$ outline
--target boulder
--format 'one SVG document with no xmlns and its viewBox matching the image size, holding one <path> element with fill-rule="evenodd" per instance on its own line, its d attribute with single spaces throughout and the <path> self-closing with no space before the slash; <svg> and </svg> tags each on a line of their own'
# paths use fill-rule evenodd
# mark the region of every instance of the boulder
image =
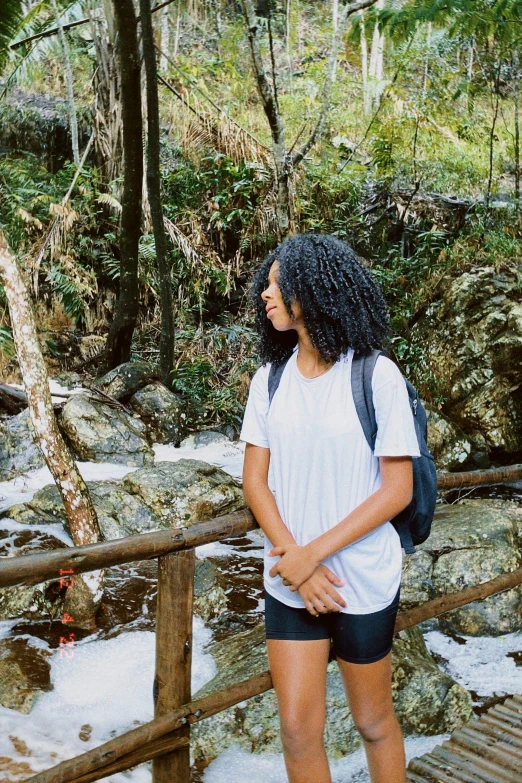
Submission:
<svg viewBox="0 0 522 783">
<path fill-rule="evenodd" d="M 192 434 L 185 438 L 180 444 L 182 448 L 192 448 L 196 449 L 205 447 L 214 443 L 222 443 L 231 440 L 230 433 L 212 430 L 204 430 L 193 434 Z"/>
<path fill-rule="evenodd" d="M 466 499 L 454 504 L 437 506 L 431 535 L 425 543 L 417 547 L 416 553 L 405 557 L 401 593 L 401 608 L 409 608 L 436 597 L 482 583 L 502 574 L 515 570 L 522 565 L 522 542 L 520 534 L 522 527 L 522 510 L 507 501 L 482 499 Z M 488 635 L 496 636 L 522 629 L 522 585 L 505 592 L 465 606 L 442 615 L 439 620 L 441 630 L 448 633 L 476 636 Z"/>
<path fill-rule="evenodd" d="M 202 618 L 206 622 L 221 615 L 227 609 L 227 600 L 224 589 L 219 583 L 218 570 L 210 560 L 206 559 L 197 559 L 195 565 L 194 588 L 194 613 Z"/>
<path fill-rule="evenodd" d="M 164 523 L 145 505 L 136 497 L 123 490 L 117 482 L 92 481 L 86 483 L 96 510 L 101 531 L 104 540 L 112 540 L 139 533 L 153 531 L 165 527 Z M 12 506 L 2 514 L 20 523 L 30 525 L 57 522 L 62 523 L 65 530 L 70 534 L 69 525 L 58 489 L 55 485 L 49 485 L 36 492 L 30 501 Z"/>
<path fill-rule="evenodd" d="M 159 366 L 142 361 L 123 363 L 95 381 L 93 385 L 117 400 L 125 402 L 140 389 L 158 379 L 159 377 Z"/>
<path fill-rule="evenodd" d="M 428 431 L 428 447 L 433 455 L 437 469 L 447 471 L 453 471 L 461 469 L 463 464 L 469 459 L 472 448 L 471 444 L 461 429 L 451 422 L 448 418 L 424 403 L 427 415 Z"/>
<path fill-rule="evenodd" d="M 154 454 L 146 439 L 146 427 L 140 420 L 129 415 L 120 409 L 111 407 L 103 402 L 93 399 L 87 394 L 79 394 L 71 397 L 64 407 L 60 420 L 60 427 L 67 437 L 78 457 L 84 461 L 109 462 L 133 466 L 141 466 L 154 462 Z"/>
<path fill-rule="evenodd" d="M 19 617 L 25 617 L 32 620 L 50 620 L 61 615 L 63 608 L 63 600 L 65 596 L 66 588 L 60 589 L 59 580 L 55 579 L 35 585 L 21 585 L 10 587 L 5 587 L 0 590 L 0 620 L 12 619 Z M 56 549 L 67 548 L 65 544 L 57 538 L 40 530 L 36 531 L 28 529 L 15 530 L 5 529 L 0 531 L 0 556 L 6 557 L 21 556 L 51 551 Z"/>
<path fill-rule="evenodd" d="M 245 505 L 240 483 L 219 468 L 199 460 L 183 459 L 174 462 L 160 462 L 149 468 L 142 468 L 127 475 L 121 483 L 124 489 L 138 498 L 147 506 L 154 511 L 158 518 L 165 521 L 165 526 L 173 528 L 190 525 L 197 521 L 223 515 L 239 509 Z"/>
<path fill-rule="evenodd" d="M 23 638 L 0 639 L 0 704 L 4 707 L 26 714 L 30 712 L 36 700 L 41 693 L 52 690 L 50 675 L 50 665 L 47 658 L 51 653 L 30 645 L 27 639 Z"/>
<path fill-rule="evenodd" d="M 500 271 L 492 267 L 476 267 L 443 280 L 434 301 L 429 305 L 423 318 L 412 327 L 412 341 L 422 355 L 422 376 L 432 378 L 438 394 L 444 398 L 443 413 L 463 429 L 471 440 L 483 440 L 488 451 L 513 453 L 522 450 L 522 395 L 519 390 L 522 383 L 522 290 L 520 286 L 522 263 L 514 262 Z"/>
<path fill-rule="evenodd" d="M 8 480 L 27 471 L 43 467 L 45 463 L 41 452 L 34 440 L 28 409 L 0 423 L 0 481 Z"/>
<path fill-rule="evenodd" d="M 441 671 L 427 650 L 420 629 L 399 632 L 394 642 L 392 653 L 392 686 L 395 708 L 404 733 L 433 735 L 450 732 L 470 719 L 473 715 L 471 695 L 448 675 Z M 234 744 L 250 752 L 281 752 L 276 694 L 271 690 L 219 713 L 194 726 L 191 732 L 191 748 L 196 759 L 208 761 Z M 207 648 L 215 658 L 218 674 L 193 697 L 198 698 L 242 680 L 247 679 L 268 669 L 263 624 Z M 327 680 L 327 720 L 325 739 L 327 753 L 334 758 L 350 753 L 362 744 L 351 717 L 337 663 L 333 661 L 328 665 Z"/>
<path fill-rule="evenodd" d="M 181 399 L 162 384 L 158 382 L 146 386 L 138 390 L 130 399 L 130 406 L 146 425 L 151 441 L 159 443 L 179 442 L 183 431 L 183 420 L 185 416 Z"/>
</svg>

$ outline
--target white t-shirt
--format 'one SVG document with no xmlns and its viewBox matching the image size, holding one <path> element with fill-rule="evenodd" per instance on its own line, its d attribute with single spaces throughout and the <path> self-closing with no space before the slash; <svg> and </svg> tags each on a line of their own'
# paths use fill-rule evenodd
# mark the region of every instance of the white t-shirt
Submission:
<svg viewBox="0 0 522 783">
<path fill-rule="evenodd" d="M 270 449 L 270 465 L 268 481 L 282 519 L 298 544 L 305 545 L 337 524 L 380 487 L 379 456 L 420 456 L 406 384 L 397 366 L 382 354 L 377 360 L 372 379 L 373 397 L 378 427 L 374 454 L 368 445 L 356 411 L 351 390 L 352 348 L 324 374 L 312 379 L 304 377 L 296 365 L 298 350 L 294 349 L 281 377 L 279 385 L 269 407 L 268 386 L 269 364 L 259 367 L 252 379 L 240 439 L 254 445 Z M 361 538 L 322 561 L 344 582 L 344 587 L 335 587 L 347 602 L 345 613 L 362 614 L 380 611 L 393 601 L 401 581 L 402 551 L 399 536 L 389 520 Z M 264 564 L 264 582 L 267 592 L 288 606 L 305 607 L 301 596 L 284 585 L 280 576 L 270 577 L 269 571 L 279 558 L 267 556 L 273 544 L 265 537 Z"/>
</svg>

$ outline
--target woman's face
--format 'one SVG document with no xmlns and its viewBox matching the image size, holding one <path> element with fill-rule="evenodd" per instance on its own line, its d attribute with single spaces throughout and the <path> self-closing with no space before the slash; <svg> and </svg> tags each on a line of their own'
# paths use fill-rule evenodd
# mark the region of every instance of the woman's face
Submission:
<svg viewBox="0 0 522 783">
<path fill-rule="evenodd" d="M 302 323 L 302 310 L 299 302 L 293 302 L 291 306 L 294 316 L 293 320 L 288 313 L 282 298 L 281 292 L 277 283 L 279 272 L 279 266 L 278 261 L 274 261 L 270 269 L 268 279 L 268 287 L 262 292 L 261 297 L 266 306 L 267 315 L 276 330 L 280 331 L 284 331 L 298 328 Z"/>
</svg>

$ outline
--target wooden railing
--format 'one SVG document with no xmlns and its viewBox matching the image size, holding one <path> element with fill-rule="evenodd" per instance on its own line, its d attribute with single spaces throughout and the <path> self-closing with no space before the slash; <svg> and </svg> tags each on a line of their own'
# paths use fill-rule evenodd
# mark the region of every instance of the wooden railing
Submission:
<svg viewBox="0 0 522 783">
<path fill-rule="evenodd" d="M 130 768 L 148 760 L 153 760 L 153 783 L 190 783 L 190 726 L 227 708 L 270 689 L 273 683 L 268 671 L 194 701 L 190 693 L 192 644 L 193 585 L 195 559 L 195 547 L 243 534 L 258 527 L 252 515 L 247 509 L 224 516 L 194 524 L 190 527 L 136 535 L 117 540 L 33 555 L 0 558 L 0 587 L 37 584 L 44 581 L 60 578 L 60 572 L 71 570 L 76 574 L 147 559 L 158 558 L 158 594 L 156 628 L 156 665 L 154 687 L 155 716 L 153 720 L 77 757 L 64 761 L 52 768 L 28 778 L 31 783 L 89 783 Z M 510 589 L 522 583 L 522 567 L 486 582 L 430 601 L 397 615 L 396 632 L 464 605 Z M 444 489 L 512 481 L 522 478 L 522 464 L 505 468 L 457 474 L 438 474 L 438 487 Z"/>
</svg>

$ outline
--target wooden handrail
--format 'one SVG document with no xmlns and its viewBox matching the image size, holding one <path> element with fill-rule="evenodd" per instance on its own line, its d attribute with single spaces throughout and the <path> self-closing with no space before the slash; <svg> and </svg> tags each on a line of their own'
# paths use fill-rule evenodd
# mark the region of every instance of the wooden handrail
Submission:
<svg viewBox="0 0 522 783">
<path fill-rule="evenodd" d="M 257 522 L 247 508 L 206 521 L 195 523 L 189 527 L 138 534 L 105 542 L 61 549 L 55 551 L 18 557 L 0 557 L 0 587 L 38 584 L 43 581 L 60 578 L 60 569 L 73 569 L 75 574 L 146 559 L 150 559 L 245 533 L 258 527 Z M 448 489 L 508 482 L 522 478 L 522 464 L 499 468 L 459 473 L 438 473 L 438 489 Z"/>
<path fill-rule="evenodd" d="M 258 527 L 251 513 L 247 508 L 236 512 L 206 521 L 194 523 L 191 527 L 138 534 L 110 541 L 82 546 L 64 548 L 50 552 L 14 557 L 0 557 L 0 588 L 9 586 L 32 585 L 51 579 L 59 579 L 60 569 L 73 569 L 75 574 L 146 559 L 151 559 L 245 533 Z"/>
<path fill-rule="evenodd" d="M 503 467 L 472 471 L 451 473 L 437 471 L 437 485 L 439 490 L 443 490 L 492 484 L 510 482 L 518 479 L 522 479 L 522 464 L 516 464 Z"/>
<path fill-rule="evenodd" d="M 144 752 L 138 757 L 143 761 L 148 760 L 147 752 L 154 752 L 158 740 L 188 722 L 195 723 L 238 703 L 272 688 L 270 673 L 266 672 L 187 704 L 162 717 L 153 720 L 73 759 L 65 761 L 52 768 L 27 779 L 27 783 L 85 783 L 103 778 L 114 771 L 112 765 L 119 759 L 118 771 L 129 768 L 131 764 L 124 765 L 124 757 L 136 758 L 141 748 Z M 415 608 L 398 614 L 395 626 L 395 633 L 454 609 L 505 591 L 522 583 L 522 567 L 514 571 L 500 576 L 481 584 L 427 602 Z"/>
</svg>

